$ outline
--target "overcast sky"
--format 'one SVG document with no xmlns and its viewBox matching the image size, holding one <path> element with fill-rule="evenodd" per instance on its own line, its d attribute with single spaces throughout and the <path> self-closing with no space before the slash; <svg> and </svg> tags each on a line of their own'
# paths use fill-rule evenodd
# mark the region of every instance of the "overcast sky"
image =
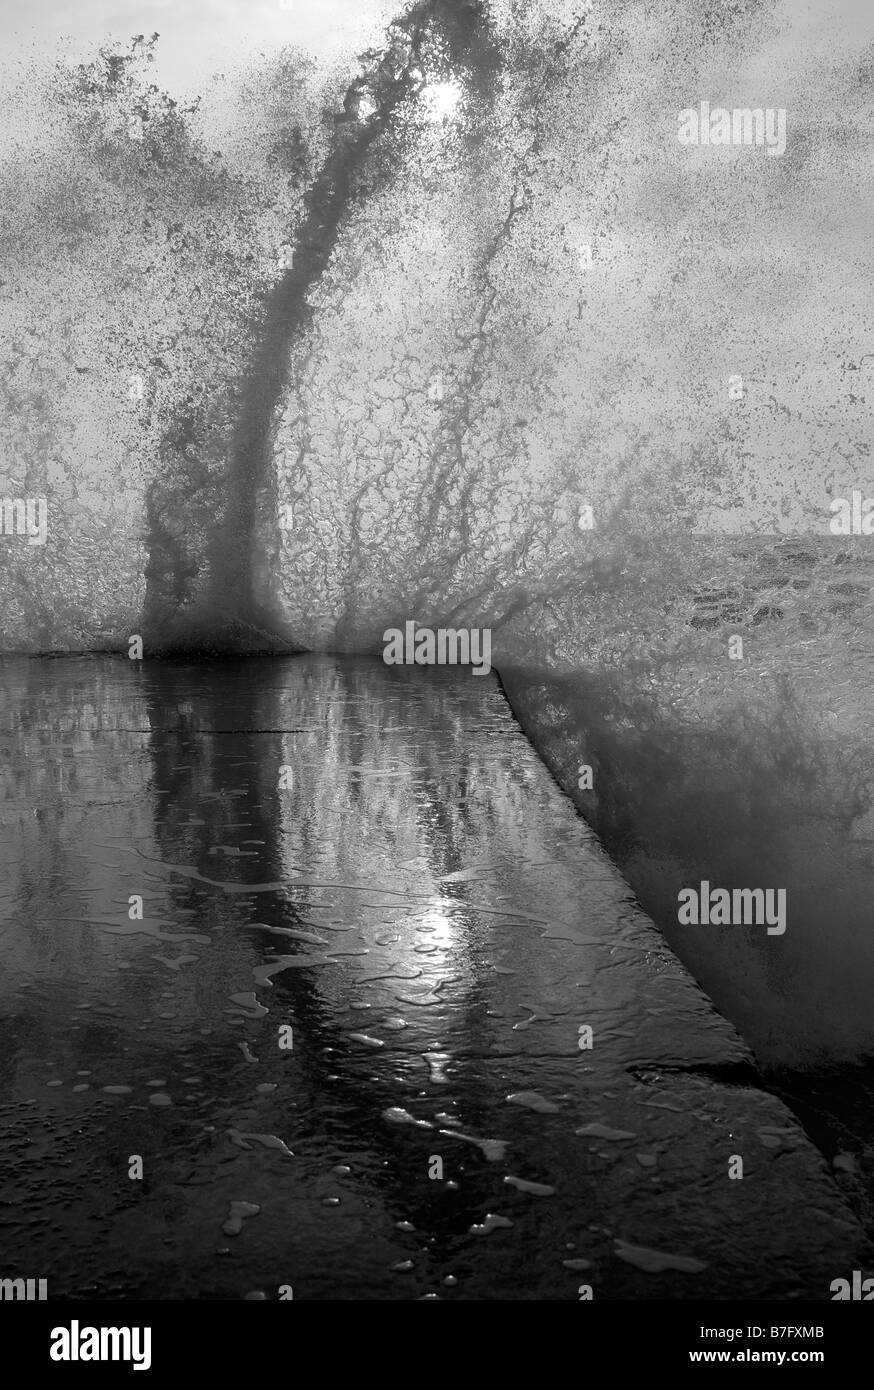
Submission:
<svg viewBox="0 0 874 1390">
<path fill-rule="evenodd" d="M 395 10 L 383 0 L 150 0 L 146 3 L 133 3 L 128 0 L 76 0 L 66 4 L 51 0 L 0 0 L 0 47 L 7 60 L 36 50 L 44 54 L 57 48 L 83 55 L 110 38 L 125 41 L 135 34 L 161 34 L 155 73 L 158 83 L 174 95 L 198 91 L 203 76 L 237 64 L 245 56 L 274 51 L 291 42 L 321 57 L 338 56 L 364 48 Z"/>
</svg>

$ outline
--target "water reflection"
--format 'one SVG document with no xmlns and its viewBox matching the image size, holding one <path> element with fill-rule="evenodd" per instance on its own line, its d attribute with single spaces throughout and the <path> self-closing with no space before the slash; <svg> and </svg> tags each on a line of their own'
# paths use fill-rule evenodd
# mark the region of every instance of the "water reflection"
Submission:
<svg viewBox="0 0 874 1390">
<path fill-rule="evenodd" d="M 449 671 L 388 670 L 380 662 L 307 658 L 194 665 L 99 659 L 4 662 L 2 841 L 2 1158 L 6 1180 L 5 1257 L 50 1280 L 50 1296 L 237 1298 L 291 1284 L 296 1298 L 572 1298 L 585 1268 L 604 1297 L 719 1296 L 739 1288 L 813 1286 L 854 1238 L 825 1192 L 798 1251 L 790 1216 L 798 1191 L 766 1175 L 744 1200 L 745 1245 L 720 1209 L 724 1115 L 713 1116 L 715 1085 L 693 1068 L 745 1064 L 744 1048 L 665 953 L 623 883 L 512 721 L 496 684 Z M 692 1292 L 687 1271 L 645 1272 L 616 1256 L 617 1242 L 707 1251 Z M 731 1131 L 785 1117 L 801 1173 L 816 1173 L 800 1132 L 769 1097 L 752 1091 Z M 594 1027 L 596 1051 L 578 1047 L 582 1023 Z M 128 1177 L 133 1155 L 143 1157 L 143 1181 Z"/>
</svg>

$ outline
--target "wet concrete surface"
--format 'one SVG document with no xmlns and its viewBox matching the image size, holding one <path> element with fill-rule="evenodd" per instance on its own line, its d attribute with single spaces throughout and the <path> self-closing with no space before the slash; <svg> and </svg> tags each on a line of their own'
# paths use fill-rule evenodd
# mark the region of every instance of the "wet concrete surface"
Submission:
<svg viewBox="0 0 874 1390">
<path fill-rule="evenodd" d="M 514 721 L 495 679 L 471 679 L 470 672 L 386 668 L 379 660 L 313 657 L 191 664 L 97 657 L 3 660 L 0 720 L 0 943 L 0 1222 L 5 1276 L 48 1277 L 50 1297 L 273 1299 L 291 1287 L 294 1299 L 577 1299 L 585 1285 L 596 1299 L 829 1298 L 829 1282 L 859 1266 L 862 1233 L 817 1151 L 787 1108 L 760 1085 L 748 1050 L 670 951 Z"/>
</svg>

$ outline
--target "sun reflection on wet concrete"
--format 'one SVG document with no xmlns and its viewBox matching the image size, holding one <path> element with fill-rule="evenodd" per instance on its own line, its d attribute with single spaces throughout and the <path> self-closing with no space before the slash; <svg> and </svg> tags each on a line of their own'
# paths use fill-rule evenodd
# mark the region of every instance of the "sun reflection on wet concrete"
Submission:
<svg viewBox="0 0 874 1390">
<path fill-rule="evenodd" d="M 558 790 L 510 715 L 497 684 L 446 671 L 388 670 L 378 661 L 301 656 L 285 660 L 132 665 L 113 658 L 5 662 L 1 931 L 3 944 L 0 1153 L 7 1182 L 6 1252 L 49 1277 L 53 1296 L 236 1298 L 292 1285 L 295 1298 L 574 1298 L 584 1262 L 600 1297 L 711 1296 L 816 1287 L 819 1268 L 851 1247 L 855 1231 L 791 1115 L 755 1086 L 720 1086 L 718 1070 L 748 1067 L 748 1052 L 665 948 L 593 836 Z M 760 1178 L 727 1203 L 723 1148 L 744 1138 L 755 1149 Z M 819 1205 L 802 1240 L 792 1232 L 792 1207 L 808 1189 Z M 755 1137 L 782 1125 L 779 1153 Z M 622 1254 L 637 1249 L 661 1252 L 642 1265 Z M 132 1155 L 143 1157 L 143 1181 L 128 1176 Z M 581 1025 L 592 1026 L 594 1047 L 582 1048 Z"/>
</svg>

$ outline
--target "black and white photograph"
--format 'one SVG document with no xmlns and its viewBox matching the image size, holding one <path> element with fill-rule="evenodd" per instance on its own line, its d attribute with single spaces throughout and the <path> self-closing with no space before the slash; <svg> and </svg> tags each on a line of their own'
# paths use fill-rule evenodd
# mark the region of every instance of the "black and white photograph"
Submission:
<svg viewBox="0 0 874 1390">
<path fill-rule="evenodd" d="M 24 1364 L 112 1361 L 166 1375 L 158 1304 L 287 1302 L 286 1313 L 229 1312 L 229 1328 L 298 1327 L 295 1302 L 577 1302 L 575 1341 L 612 1318 L 644 1369 L 669 1368 L 655 1344 L 634 1346 L 637 1316 L 686 1317 L 670 1362 L 829 1362 L 826 1304 L 874 1300 L 874 11 L 869 0 L 225 0 L 0 0 L 0 1326 L 40 1304 L 47 1319 Z"/>
</svg>

